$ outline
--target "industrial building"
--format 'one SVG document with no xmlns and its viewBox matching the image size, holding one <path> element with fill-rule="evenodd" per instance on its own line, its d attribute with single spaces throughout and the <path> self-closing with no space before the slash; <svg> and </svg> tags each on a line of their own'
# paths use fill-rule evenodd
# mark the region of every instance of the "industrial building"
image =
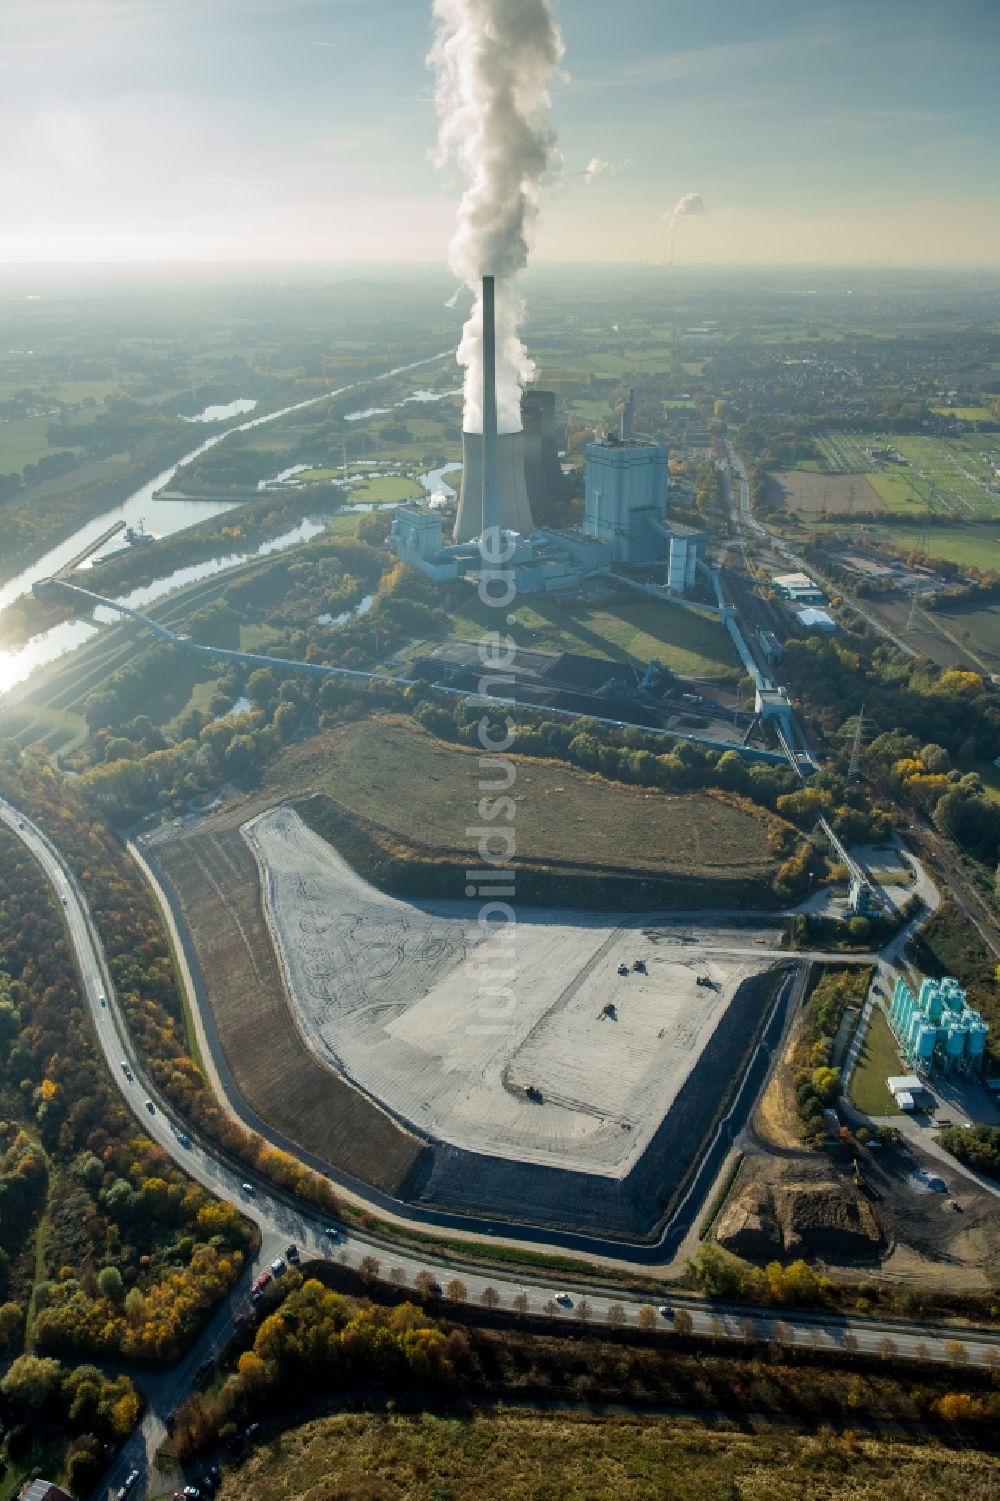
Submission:
<svg viewBox="0 0 1000 1501">
<path fill-rule="evenodd" d="M 945 977 L 940 980 L 924 979 L 916 999 L 904 979 L 897 980 L 889 1010 L 888 1019 L 903 1058 L 921 1074 L 978 1073 L 982 1069 L 989 1029 L 978 1012 L 968 1006 L 964 989 L 954 977 Z"/>
<path fill-rule="evenodd" d="M 802 629 L 819 631 L 825 634 L 833 634 L 838 628 L 836 622 L 827 610 L 813 606 L 806 607 L 792 611 L 793 623 Z"/>
<path fill-rule="evenodd" d="M 664 445 L 632 437 L 634 393 L 629 392 L 620 433 L 586 446 L 584 526 L 554 529 L 534 524 L 532 505 L 543 511 L 558 496 L 561 479 L 555 428 L 555 398 L 553 392 L 529 391 L 521 397 L 522 431 L 498 434 L 495 372 L 494 279 L 483 279 L 483 432 L 463 431 L 463 477 L 452 542 L 445 545 L 441 513 L 427 505 L 405 503 L 395 510 L 390 536 L 397 556 L 434 580 L 479 579 L 484 571 L 496 573 L 496 565 L 486 565 L 479 540 L 492 528 L 504 538 L 502 572 L 518 593 L 572 591 L 584 579 L 622 565 L 630 569 L 657 570 L 656 584 L 668 593 L 682 596 L 692 588 L 705 553 L 707 533 L 695 527 L 667 523 L 668 451 Z"/>
<path fill-rule="evenodd" d="M 586 444 L 584 527 L 587 532 L 610 543 L 614 562 L 647 564 L 662 559 L 668 492 L 668 452 L 665 446 L 644 440 L 607 435 L 603 440 Z"/>
<path fill-rule="evenodd" d="M 525 485 L 533 516 L 544 515 L 548 507 L 558 499 L 562 484 L 562 474 L 559 456 L 559 442 L 556 431 L 555 392 L 533 389 L 523 392 L 521 403 Z"/>
<path fill-rule="evenodd" d="M 772 576 L 771 582 L 777 593 L 798 605 L 822 605 L 826 602 L 823 592 L 807 574 L 800 572 Z"/>
<path fill-rule="evenodd" d="M 909 1113 L 917 1109 L 919 1103 L 923 1104 L 925 1092 L 923 1081 L 916 1075 L 887 1076 L 886 1083 L 888 1089 L 899 1109 L 904 1112 Z"/>
<path fill-rule="evenodd" d="M 550 592 L 575 588 L 584 577 L 607 571 L 611 561 L 611 548 L 578 528 L 552 529 L 536 527 L 529 537 L 506 532 L 509 551 L 502 568 L 518 593 Z M 435 580 L 446 581 L 462 577 L 475 581 L 484 567 L 478 541 L 444 546 L 441 512 L 416 502 L 397 506 L 390 533 L 396 556 Z"/>
</svg>

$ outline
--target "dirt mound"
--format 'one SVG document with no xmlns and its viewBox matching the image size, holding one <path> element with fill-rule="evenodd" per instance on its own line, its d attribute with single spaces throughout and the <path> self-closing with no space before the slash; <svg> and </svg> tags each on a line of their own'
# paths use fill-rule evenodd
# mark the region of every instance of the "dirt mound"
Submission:
<svg viewBox="0 0 1000 1501">
<path fill-rule="evenodd" d="M 776 1184 L 747 1183 L 737 1190 L 721 1215 L 715 1237 L 723 1248 L 747 1260 L 761 1262 L 779 1255 L 836 1261 L 877 1259 L 886 1239 L 870 1202 L 847 1185 L 831 1182 L 788 1182 Z"/>
</svg>

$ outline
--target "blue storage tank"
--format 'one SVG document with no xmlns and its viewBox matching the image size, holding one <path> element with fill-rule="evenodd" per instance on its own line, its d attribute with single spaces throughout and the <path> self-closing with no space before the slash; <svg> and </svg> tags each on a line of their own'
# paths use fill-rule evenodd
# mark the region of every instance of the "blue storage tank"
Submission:
<svg viewBox="0 0 1000 1501">
<path fill-rule="evenodd" d="M 960 1024 L 949 1026 L 946 1035 L 946 1052 L 949 1060 L 956 1060 L 962 1057 L 965 1052 L 968 1033 L 968 1029 Z"/>
<path fill-rule="evenodd" d="M 912 1053 L 916 1051 L 918 1035 L 921 1029 L 925 1024 L 926 1019 L 919 1010 L 914 1010 L 909 1019 L 904 1038 L 905 1047 Z"/>
<path fill-rule="evenodd" d="M 980 1020 L 976 1020 L 969 1026 L 967 1051 L 970 1061 L 981 1062 L 985 1051 L 986 1039 L 989 1029 L 987 1025 Z"/>
<path fill-rule="evenodd" d="M 940 981 L 939 990 L 945 1004 L 950 1010 L 960 1014 L 966 1005 L 966 998 L 965 991 L 955 977 L 947 976 Z"/>
<path fill-rule="evenodd" d="M 915 1055 L 922 1062 L 929 1062 L 933 1055 L 937 1040 L 937 1029 L 932 1025 L 925 1023 L 919 1026 L 916 1035 Z"/>
</svg>

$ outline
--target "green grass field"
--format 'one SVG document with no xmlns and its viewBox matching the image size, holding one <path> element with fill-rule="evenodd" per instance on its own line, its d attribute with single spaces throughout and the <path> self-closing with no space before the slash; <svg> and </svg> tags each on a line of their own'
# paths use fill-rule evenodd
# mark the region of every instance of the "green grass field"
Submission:
<svg viewBox="0 0 1000 1501">
<path fill-rule="evenodd" d="M 829 472 L 864 474 L 892 512 L 926 511 L 945 516 L 980 518 L 1000 517 L 1000 493 L 993 488 L 996 484 L 990 456 L 1000 448 L 1000 441 L 994 433 L 967 433 L 953 437 L 924 434 L 887 435 L 868 432 L 823 432 L 812 435 Z M 893 447 L 907 461 L 904 465 L 874 463 L 869 450 Z"/>
<path fill-rule="evenodd" d="M 768 849 L 766 825 L 751 814 L 701 793 L 672 796 L 607 783 L 561 765 L 528 760 L 519 763 L 512 793 L 516 803 L 517 857 L 527 862 L 570 861 L 639 871 L 764 877 L 776 864 Z M 268 783 L 288 792 L 324 792 L 349 812 L 376 823 L 409 842 L 442 851 L 472 851 L 475 841 L 468 831 L 478 823 L 480 763 L 475 752 L 443 743 L 407 721 L 387 717 L 362 721 L 288 749 L 267 775 Z M 400 788 L 411 788 L 413 796 L 399 797 Z"/>
<path fill-rule="evenodd" d="M 42 457 L 54 451 L 46 436 L 47 430 L 54 418 L 48 415 L 27 418 L 13 419 L 0 423 L 0 473 L 20 473 L 26 465 L 36 463 Z"/>
<path fill-rule="evenodd" d="M 850 1085 L 850 1096 L 855 1106 L 870 1116 L 894 1115 L 901 1113 L 886 1086 L 886 1077 L 905 1072 L 891 1031 L 881 1009 L 876 1005 L 872 1010 L 870 1022 L 861 1050 L 859 1060 Z"/>
<path fill-rule="evenodd" d="M 812 1501 L 898 1501 L 917 1494 L 925 1501 L 950 1501 L 956 1494 L 988 1501 L 1000 1476 L 1000 1460 L 973 1447 L 944 1447 L 929 1439 L 854 1437 L 850 1442 L 756 1424 L 745 1427 L 658 1415 L 498 1408 L 494 1411 L 338 1413 L 289 1429 L 258 1449 L 242 1466 L 226 1470 L 218 1501 L 353 1501 L 619 1501 Z"/>
<path fill-rule="evenodd" d="M 944 406 L 931 408 L 934 413 L 965 421 L 990 421 L 994 415 L 991 409 L 983 406 L 950 407 Z"/>
<path fill-rule="evenodd" d="M 898 469 L 865 472 L 864 477 L 881 498 L 890 512 L 897 514 L 922 514 L 936 510 L 931 492 L 906 469 Z"/>
<path fill-rule="evenodd" d="M 631 659 L 644 663 L 656 658 L 681 675 L 711 678 L 736 678 L 743 670 L 727 632 L 719 622 L 698 615 L 681 606 L 639 597 L 600 606 L 563 606 L 541 599 L 515 606 L 510 630 L 518 644 L 544 651 L 575 653 L 623 663 Z M 485 629 L 496 630 L 495 612 L 470 597 L 469 603 L 451 618 L 452 638 L 477 638 Z"/>
<path fill-rule="evenodd" d="M 376 502 L 400 502 L 423 495 L 424 491 L 419 482 L 406 476 L 394 475 L 382 475 L 377 478 L 363 481 L 351 486 L 349 497 L 351 503 Z"/>
<path fill-rule="evenodd" d="M 898 517 L 887 513 L 874 522 L 865 524 L 864 531 L 877 542 L 886 541 L 906 552 L 927 552 L 930 556 L 987 571 L 1000 572 L 1000 518 L 995 525 L 984 523 L 935 523 L 924 530 L 922 522 L 904 515 Z M 768 518 L 768 525 L 778 532 L 786 532 L 789 537 L 800 541 L 806 534 L 815 536 L 821 544 L 845 533 L 844 518 L 829 523 L 814 515 L 806 517 L 806 531 L 789 524 L 781 517 Z"/>
<path fill-rule="evenodd" d="M 342 470 L 326 467 L 318 467 L 299 472 L 294 478 L 300 483 L 310 483 L 342 478 Z"/>
</svg>

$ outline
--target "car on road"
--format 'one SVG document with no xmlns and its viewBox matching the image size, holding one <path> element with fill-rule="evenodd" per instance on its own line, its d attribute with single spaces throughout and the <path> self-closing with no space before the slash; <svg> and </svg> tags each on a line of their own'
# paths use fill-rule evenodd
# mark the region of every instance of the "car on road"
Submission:
<svg viewBox="0 0 1000 1501">
<path fill-rule="evenodd" d="M 192 1145 L 191 1139 L 183 1132 L 179 1131 L 175 1131 L 175 1136 L 178 1143 L 184 1149 L 191 1149 Z"/>
<path fill-rule="evenodd" d="M 260 1425 L 257 1421 L 250 1424 L 244 1432 L 244 1439 L 248 1442 L 254 1442 L 260 1432 Z"/>
<path fill-rule="evenodd" d="M 337 1227 L 331 1226 L 325 1226 L 323 1233 L 325 1237 L 331 1240 L 335 1240 L 339 1238 L 340 1232 Z"/>
<path fill-rule="evenodd" d="M 117 1493 L 117 1501 L 125 1501 L 135 1487 L 140 1477 L 140 1470 L 133 1467 L 126 1476 L 125 1480 Z"/>
<path fill-rule="evenodd" d="M 285 1254 L 289 1263 L 298 1263 L 300 1259 L 300 1254 L 296 1243 L 290 1243 L 287 1248 Z"/>
<path fill-rule="evenodd" d="M 573 1307 L 573 1299 L 566 1291 L 561 1291 L 554 1294 L 554 1301 L 563 1308 L 569 1308 Z"/>
<path fill-rule="evenodd" d="M 214 1357 L 210 1355 L 204 1358 L 198 1366 L 194 1374 L 195 1381 L 199 1381 L 209 1374 L 215 1364 Z"/>
<path fill-rule="evenodd" d="M 274 1259 L 270 1265 L 270 1271 L 274 1277 L 279 1277 L 287 1270 L 285 1260 L 279 1256 Z"/>
<path fill-rule="evenodd" d="M 659 1306 L 658 1311 L 660 1316 L 666 1320 L 672 1320 L 675 1315 L 675 1311 L 672 1306 L 665 1304 Z"/>
<path fill-rule="evenodd" d="M 241 1192 L 248 1197 L 255 1197 L 256 1192 L 254 1186 L 249 1182 L 243 1182 L 241 1185 Z"/>
<path fill-rule="evenodd" d="M 124 1076 L 129 1082 L 133 1082 L 133 1075 L 130 1067 L 127 1061 L 122 1060 L 121 1065 L 121 1069 Z"/>
<path fill-rule="evenodd" d="M 68 900 L 66 896 L 62 894 L 61 898 L 61 902 L 64 907 L 68 907 Z"/>
<path fill-rule="evenodd" d="M 251 1293 L 252 1297 L 259 1298 L 273 1279 L 273 1274 L 268 1270 L 264 1270 L 252 1284 Z"/>
<path fill-rule="evenodd" d="M 155 1105 L 151 1099 L 148 1098 L 144 1100 L 144 1105 L 147 1111 L 151 1114 L 155 1114 Z"/>
<path fill-rule="evenodd" d="M 19 831 L 23 831 L 25 828 L 25 824 L 23 820 L 20 820 L 17 825 Z"/>
<path fill-rule="evenodd" d="M 233 1319 L 233 1326 L 237 1328 L 241 1326 L 246 1320 L 247 1314 L 241 1311 L 236 1314 Z"/>
<path fill-rule="evenodd" d="M 98 996 L 98 1001 L 101 1007 L 106 1007 L 107 1003 L 107 999 L 105 993 L 100 993 Z"/>
</svg>

